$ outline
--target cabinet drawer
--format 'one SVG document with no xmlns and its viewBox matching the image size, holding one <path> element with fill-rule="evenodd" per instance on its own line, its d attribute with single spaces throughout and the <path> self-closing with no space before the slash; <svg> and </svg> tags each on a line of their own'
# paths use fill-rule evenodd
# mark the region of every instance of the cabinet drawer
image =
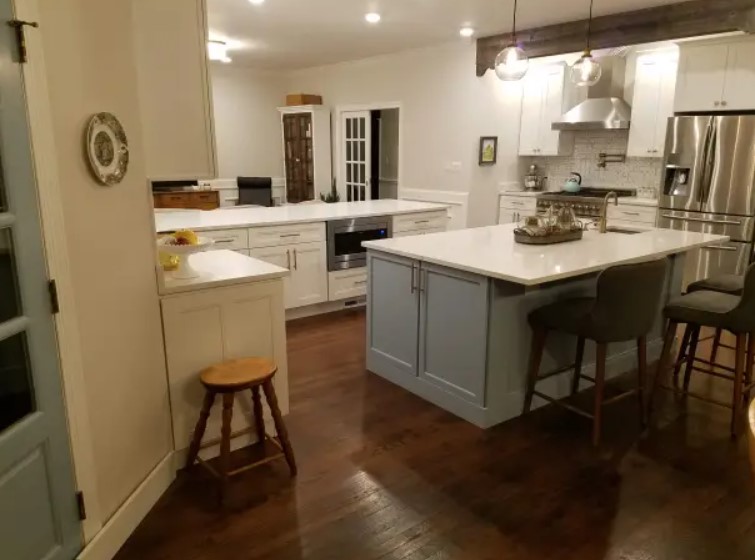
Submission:
<svg viewBox="0 0 755 560">
<path fill-rule="evenodd" d="M 608 206 L 608 217 L 609 221 L 616 220 L 638 222 L 651 225 L 656 223 L 656 219 L 657 209 L 653 207 L 636 207 L 620 205 L 618 206 Z"/>
<path fill-rule="evenodd" d="M 392 237 L 396 238 L 400 237 L 404 237 L 416 235 L 424 235 L 434 233 L 438 233 L 447 231 L 445 227 L 440 228 L 433 228 L 427 229 L 411 230 L 396 232 L 394 232 Z"/>
<path fill-rule="evenodd" d="M 280 226 L 270 226 L 249 228 L 249 246 L 253 248 L 260 247 L 266 247 L 292 244 L 317 242 L 325 240 L 325 223 L 321 222 L 309 223 Z"/>
<path fill-rule="evenodd" d="M 226 249 L 231 250 L 248 249 L 248 244 L 247 229 L 229 229 L 227 230 L 212 230 L 199 232 L 200 236 L 212 238 L 215 242 L 213 246 L 213 250 L 222 250 Z"/>
<path fill-rule="evenodd" d="M 355 269 L 329 272 L 329 301 L 336 301 L 348 298 L 362 296 L 366 294 L 367 277 L 367 272 L 366 268 L 357 268 Z"/>
<path fill-rule="evenodd" d="M 448 214 L 446 210 L 425 212 L 393 216 L 393 233 L 407 231 L 417 231 L 442 228 L 444 230 L 447 228 Z"/>
<path fill-rule="evenodd" d="M 530 197 L 500 196 L 499 208 L 511 210 L 526 211 L 536 211 L 536 207 L 537 202 L 535 197 Z"/>
<path fill-rule="evenodd" d="M 163 193 L 159 194 L 153 194 L 153 203 L 155 208 L 189 208 L 191 205 L 190 197 L 188 193 L 180 193 L 170 194 Z"/>
</svg>

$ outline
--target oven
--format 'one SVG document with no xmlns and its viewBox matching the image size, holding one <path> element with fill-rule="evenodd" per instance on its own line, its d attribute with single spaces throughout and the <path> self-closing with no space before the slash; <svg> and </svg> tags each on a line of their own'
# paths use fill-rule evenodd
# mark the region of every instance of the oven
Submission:
<svg viewBox="0 0 755 560">
<path fill-rule="evenodd" d="M 392 235 L 391 216 L 378 216 L 380 217 L 357 218 L 327 222 L 328 270 L 332 271 L 366 266 L 366 249 L 362 246 L 362 242 L 390 238 Z"/>
</svg>

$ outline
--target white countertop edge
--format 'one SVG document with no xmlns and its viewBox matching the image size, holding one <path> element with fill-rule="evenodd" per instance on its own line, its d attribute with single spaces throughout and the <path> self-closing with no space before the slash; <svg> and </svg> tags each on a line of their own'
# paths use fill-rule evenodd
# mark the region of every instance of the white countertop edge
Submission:
<svg viewBox="0 0 755 560">
<path fill-rule="evenodd" d="M 586 267 L 577 271 L 571 271 L 550 274 L 545 278 L 531 279 L 497 273 L 488 269 L 480 268 L 460 263 L 453 263 L 443 259 L 426 256 L 421 256 L 416 253 L 393 248 L 386 248 L 380 245 L 380 241 L 363 242 L 363 246 L 369 250 L 393 255 L 450 268 L 505 281 L 529 287 L 541 285 L 552 282 L 587 275 L 604 270 L 609 267 L 636 262 L 640 262 L 686 252 L 715 243 L 724 243 L 730 240 L 730 236 L 721 236 L 717 241 L 708 240 L 692 244 L 682 249 L 665 250 L 638 257 L 618 258 L 607 265 L 602 264 Z M 642 229 L 643 233 L 651 233 L 658 228 Z M 608 235 L 627 235 L 625 234 L 613 233 Z M 439 236 L 444 235 L 443 233 L 431 234 Z"/>
<path fill-rule="evenodd" d="M 230 250 L 208 251 L 194 255 L 192 264 L 200 273 L 199 277 L 188 279 L 178 279 L 172 278 L 172 273 L 158 269 L 159 281 L 159 296 L 167 296 L 184 293 L 279 279 L 289 275 L 289 270 Z"/>
<path fill-rule="evenodd" d="M 619 205 L 633 206 L 654 207 L 658 207 L 658 199 L 634 197 L 623 197 L 619 199 Z M 558 191 L 515 191 L 499 190 L 499 197 L 507 196 L 529 198 L 535 197 L 541 194 L 553 194 Z"/>
<path fill-rule="evenodd" d="M 384 201 L 391 200 L 407 207 L 395 206 L 389 208 L 373 210 L 367 205 L 363 211 L 352 211 L 341 214 L 335 213 L 329 216 L 315 215 L 306 215 L 306 210 L 302 210 L 303 216 L 274 218 L 274 211 L 286 210 L 288 206 L 266 208 L 262 207 L 257 207 L 252 210 L 261 214 L 272 214 L 262 219 L 242 219 L 232 222 L 220 224 L 196 225 L 185 223 L 180 226 L 197 231 L 212 231 L 242 228 L 274 226 L 294 224 L 315 223 L 366 217 L 389 216 L 446 210 L 450 209 L 451 205 L 442 203 L 413 201 L 397 199 L 380 199 Z M 226 207 L 215 210 L 203 211 L 207 214 L 213 212 L 244 212 L 244 208 Z M 296 206 L 298 212 L 300 208 L 317 208 L 330 205 L 326 203 L 317 203 L 301 206 Z M 156 233 L 166 233 L 174 231 L 174 228 L 160 229 L 156 219 Z M 185 217 L 187 213 L 203 212 L 199 210 L 180 211 Z M 380 201 L 365 201 L 369 202 L 382 202 Z"/>
</svg>

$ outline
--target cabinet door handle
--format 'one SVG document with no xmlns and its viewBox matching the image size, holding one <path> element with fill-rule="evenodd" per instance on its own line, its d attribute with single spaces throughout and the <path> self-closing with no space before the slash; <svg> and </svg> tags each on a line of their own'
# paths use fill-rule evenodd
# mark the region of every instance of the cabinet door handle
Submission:
<svg viewBox="0 0 755 560">
<path fill-rule="evenodd" d="M 414 294 L 416 289 L 415 282 L 415 266 L 414 262 L 412 262 L 411 267 L 411 282 L 410 280 L 411 288 L 411 294 Z"/>
<path fill-rule="evenodd" d="M 298 270 L 298 266 L 297 251 L 296 249 L 293 249 L 294 265 L 294 270 Z"/>
<path fill-rule="evenodd" d="M 720 245 L 718 246 L 706 246 L 702 247 L 702 249 L 707 250 L 719 251 L 736 252 L 740 250 L 737 247 L 733 246 Z"/>
<path fill-rule="evenodd" d="M 287 267 L 290 271 L 291 267 L 291 255 L 289 250 L 288 249 L 286 253 L 287 255 Z"/>
</svg>

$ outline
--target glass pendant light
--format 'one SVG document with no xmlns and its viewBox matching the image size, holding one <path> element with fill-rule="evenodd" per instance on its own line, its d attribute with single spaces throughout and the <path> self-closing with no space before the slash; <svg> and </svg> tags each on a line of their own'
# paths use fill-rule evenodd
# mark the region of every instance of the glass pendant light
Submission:
<svg viewBox="0 0 755 560">
<path fill-rule="evenodd" d="M 602 68 L 599 62 L 593 57 L 590 46 L 592 17 L 593 9 L 593 0 L 591 0 L 588 24 L 586 48 L 579 60 L 572 65 L 570 74 L 572 82 L 579 86 L 592 86 L 598 82 L 602 74 Z"/>
<path fill-rule="evenodd" d="M 495 60 L 494 67 L 495 72 L 499 79 L 506 81 L 514 81 L 521 80 L 528 70 L 529 66 L 529 61 L 528 57 L 523 49 L 517 45 L 516 38 L 516 22 L 517 0 L 514 0 L 514 8 L 512 32 L 512 42 L 497 55 Z"/>
</svg>

